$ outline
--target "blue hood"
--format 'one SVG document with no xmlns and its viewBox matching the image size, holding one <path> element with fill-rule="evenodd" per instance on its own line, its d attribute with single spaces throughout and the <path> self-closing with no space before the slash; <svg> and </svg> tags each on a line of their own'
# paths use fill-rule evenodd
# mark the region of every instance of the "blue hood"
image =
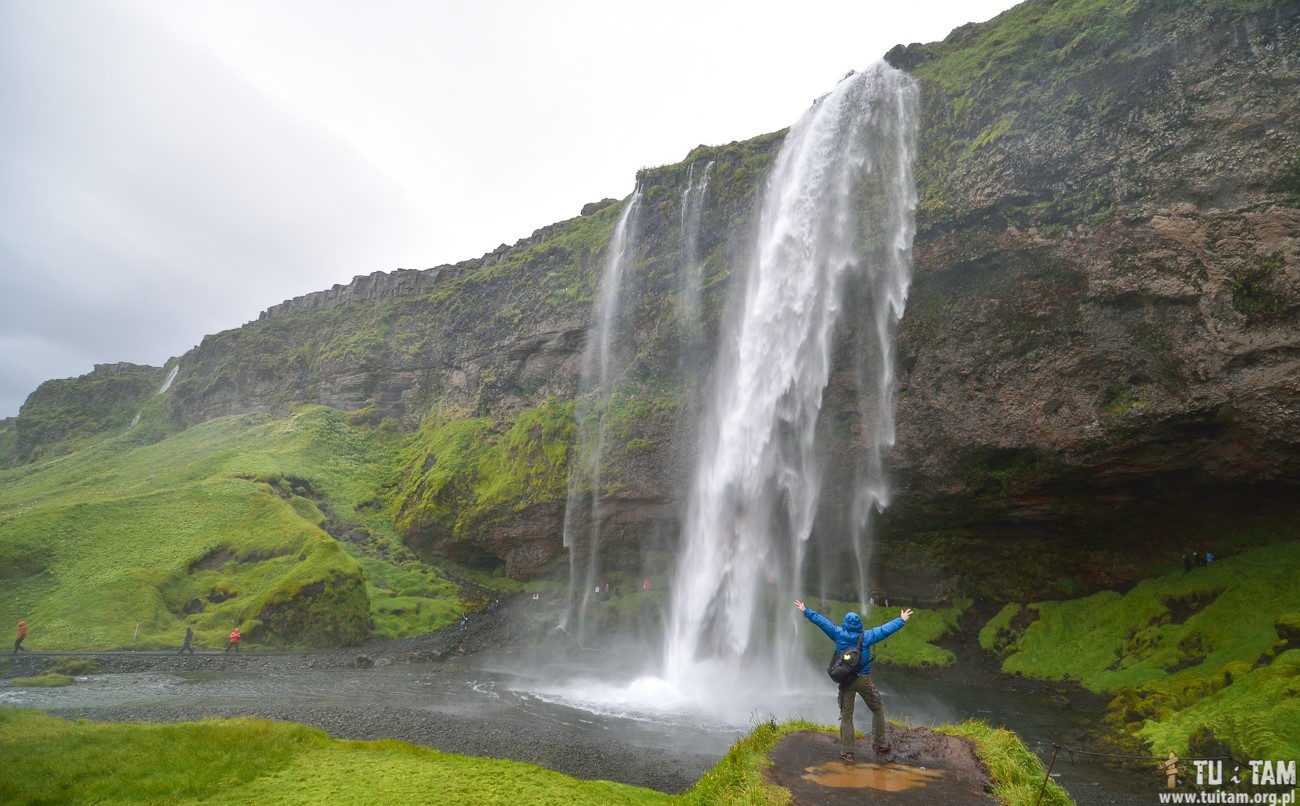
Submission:
<svg viewBox="0 0 1300 806">
<path fill-rule="evenodd" d="M 862 630 L 862 621 L 859 615 L 854 612 L 848 612 L 844 618 L 842 624 L 842 628 L 849 631 L 857 632 Z"/>
</svg>

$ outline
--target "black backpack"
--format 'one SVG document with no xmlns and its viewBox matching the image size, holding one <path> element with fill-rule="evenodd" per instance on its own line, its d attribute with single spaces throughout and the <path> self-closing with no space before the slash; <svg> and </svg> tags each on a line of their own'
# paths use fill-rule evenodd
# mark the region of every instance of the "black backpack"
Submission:
<svg viewBox="0 0 1300 806">
<path fill-rule="evenodd" d="M 842 651 L 836 650 L 826 671 L 833 681 L 842 686 L 850 682 L 859 675 L 862 657 L 862 648 L 865 632 L 860 633 L 858 646 L 848 648 Z"/>
</svg>

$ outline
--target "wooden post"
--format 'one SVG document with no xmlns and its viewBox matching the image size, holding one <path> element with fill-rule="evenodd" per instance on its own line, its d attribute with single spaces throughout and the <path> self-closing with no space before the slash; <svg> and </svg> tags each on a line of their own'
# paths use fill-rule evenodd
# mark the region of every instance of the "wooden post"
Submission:
<svg viewBox="0 0 1300 806">
<path fill-rule="evenodd" d="M 1054 750 L 1045 774 L 1045 777 L 1038 796 L 1035 801 L 1035 806 L 1038 806 L 1041 799 L 1050 776 L 1051 771 L 1060 748 L 1060 745 L 1053 744 Z"/>
<path fill-rule="evenodd" d="M 1163 768 L 1167 777 L 1167 788 L 1171 789 L 1176 787 L 1177 779 L 1177 771 L 1179 760 L 1175 753 L 1171 751 L 1165 761 L 1161 763 L 1161 767 Z"/>
</svg>

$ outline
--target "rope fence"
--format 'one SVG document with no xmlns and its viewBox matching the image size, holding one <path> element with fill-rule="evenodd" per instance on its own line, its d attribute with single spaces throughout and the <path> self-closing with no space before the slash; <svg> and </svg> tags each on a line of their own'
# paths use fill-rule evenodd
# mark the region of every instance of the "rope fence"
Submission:
<svg viewBox="0 0 1300 806">
<path fill-rule="evenodd" d="M 1097 752 L 1053 744 L 1053 752 L 1045 773 L 1044 779 L 1035 802 L 1035 806 L 1040 802 L 1059 752 L 1064 749 L 1070 756 L 1070 762 L 1075 763 L 1077 755 L 1114 759 L 1125 761 L 1145 761 L 1158 762 L 1158 766 L 1164 769 L 1169 776 L 1186 770 L 1186 762 L 1203 761 L 1227 761 L 1239 765 L 1237 760 L 1231 756 L 1179 758 L 1172 753 L 1165 757 L 1147 756 Z"/>
</svg>

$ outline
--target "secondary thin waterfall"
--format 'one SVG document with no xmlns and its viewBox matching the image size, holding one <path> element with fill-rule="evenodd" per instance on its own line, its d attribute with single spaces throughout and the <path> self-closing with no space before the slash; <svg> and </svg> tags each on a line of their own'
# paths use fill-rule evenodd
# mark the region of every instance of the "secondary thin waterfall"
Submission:
<svg viewBox="0 0 1300 806">
<path fill-rule="evenodd" d="M 621 368 L 617 364 L 616 334 L 627 257 L 632 241 L 641 190 L 639 185 L 625 206 L 608 246 L 604 271 L 599 284 L 593 318 L 584 350 L 579 392 L 575 405 L 576 440 L 572 455 L 563 532 L 563 545 L 569 550 L 570 574 L 568 618 L 573 625 L 572 632 L 581 640 L 584 631 L 587 608 L 598 580 L 602 521 L 601 504 L 602 467 L 607 423 L 604 416 Z M 574 590 L 580 582 L 582 590 Z"/>
<path fill-rule="evenodd" d="M 681 228 L 681 261 L 680 272 L 682 291 L 682 328 L 689 331 L 683 338 L 683 342 L 692 342 L 700 329 L 702 298 L 703 267 L 699 258 L 699 241 L 702 212 L 714 161 L 708 161 L 697 184 L 694 163 L 689 166 L 687 186 L 682 195 Z"/>
<path fill-rule="evenodd" d="M 680 688 L 704 679 L 731 680 L 732 675 L 698 670 L 702 662 L 736 672 L 743 660 L 784 684 L 801 661 L 794 645 L 794 619 L 776 608 L 790 608 L 805 581 L 804 559 L 820 503 L 821 477 L 816 435 L 823 394 L 830 375 L 837 330 L 843 316 L 853 317 L 857 329 L 875 332 L 874 355 L 858 363 L 877 372 L 859 385 L 860 409 L 874 418 L 859 437 L 870 458 L 861 465 L 866 475 L 844 499 L 864 508 L 883 505 L 888 496 L 878 456 L 892 440 L 892 333 L 904 307 L 908 284 L 915 193 L 911 177 L 916 89 L 910 78 L 883 63 L 844 79 L 791 129 L 766 184 L 752 256 L 734 279 L 735 315 L 724 327 L 688 503 L 665 638 L 665 677 Z M 855 534 L 834 538 L 852 541 L 862 597 L 867 553 L 862 543 L 867 517 L 855 518 Z M 861 288 L 850 298 L 870 302 L 862 309 L 845 310 L 845 288 Z"/>
</svg>

